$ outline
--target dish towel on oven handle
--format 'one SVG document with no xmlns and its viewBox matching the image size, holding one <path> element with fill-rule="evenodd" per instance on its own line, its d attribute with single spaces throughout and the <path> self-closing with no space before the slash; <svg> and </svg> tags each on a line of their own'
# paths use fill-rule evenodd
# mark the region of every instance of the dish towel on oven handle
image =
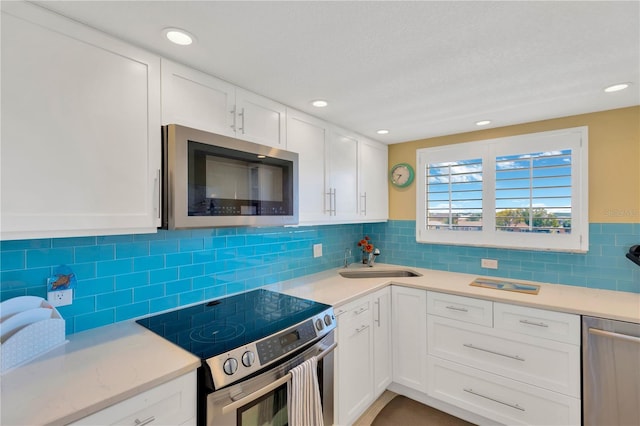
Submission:
<svg viewBox="0 0 640 426">
<path fill-rule="evenodd" d="M 323 421 L 322 408 L 317 373 L 317 358 L 314 356 L 296 367 L 290 370 L 292 376 L 287 385 L 288 407 L 289 426 L 323 426 Z"/>
</svg>

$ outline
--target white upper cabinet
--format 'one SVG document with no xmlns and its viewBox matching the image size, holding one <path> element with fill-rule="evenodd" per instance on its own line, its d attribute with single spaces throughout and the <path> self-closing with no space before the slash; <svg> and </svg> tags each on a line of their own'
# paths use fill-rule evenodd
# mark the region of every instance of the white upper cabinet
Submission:
<svg viewBox="0 0 640 426">
<path fill-rule="evenodd" d="M 245 90 L 212 76 L 179 64 L 163 59 L 162 64 L 162 124 L 177 124 L 283 149 L 287 148 L 285 131 L 286 109 L 284 105 Z"/>
<path fill-rule="evenodd" d="M 319 119 L 292 109 L 287 110 L 287 150 L 299 153 L 299 208 L 301 224 L 349 223 L 371 221 L 383 221 L 388 219 L 388 191 L 386 179 L 387 159 L 387 147 L 368 140 Z"/>
<path fill-rule="evenodd" d="M 33 5 L 21 2 L 2 2 L 2 94 L 1 221 L 2 239 L 15 239 L 145 232 L 155 232 L 159 222 L 160 117 L 160 58 Z"/>
<path fill-rule="evenodd" d="M 286 107 L 276 102 L 253 93 L 238 88 L 236 91 L 235 123 L 236 137 L 265 145 L 272 146 L 277 148 L 286 149 L 286 135 L 285 131 L 286 121 Z"/>
<path fill-rule="evenodd" d="M 329 197 L 325 195 L 325 155 L 327 140 L 327 131 L 326 124 L 320 120 L 294 110 L 287 110 L 287 142 L 288 150 L 299 153 L 299 219 L 300 223 L 322 223 L 328 219 L 329 212 Z"/>
<path fill-rule="evenodd" d="M 330 214 L 336 221 L 350 221 L 357 220 L 358 208 L 358 181 L 357 177 L 358 151 L 358 140 L 352 135 L 342 129 L 334 128 L 329 132 L 330 137 L 325 158 L 327 159 L 327 181 L 325 186 L 328 199 Z"/>
<path fill-rule="evenodd" d="M 359 162 L 358 166 L 359 176 L 359 216 L 361 221 L 379 221 L 388 219 L 388 182 L 387 178 L 388 160 L 388 147 L 382 144 L 364 139 L 361 139 L 359 146 Z"/>
<path fill-rule="evenodd" d="M 235 86 L 214 77 L 193 69 L 162 59 L 162 125 L 178 124 L 223 135 L 234 137 Z"/>
</svg>

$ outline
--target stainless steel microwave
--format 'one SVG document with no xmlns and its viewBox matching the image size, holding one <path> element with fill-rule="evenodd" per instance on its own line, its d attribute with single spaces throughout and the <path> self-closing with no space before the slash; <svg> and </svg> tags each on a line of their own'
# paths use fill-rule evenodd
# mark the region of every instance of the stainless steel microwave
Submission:
<svg viewBox="0 0 640 426">
<path fill-rule="evenodd" d="M 244 226 L 278 226 L 298 223 L 298 154 L 275 148 L 173 124 L 163 127 L 163 209 L 162 228 L 169 229 Z"/>
</svg>

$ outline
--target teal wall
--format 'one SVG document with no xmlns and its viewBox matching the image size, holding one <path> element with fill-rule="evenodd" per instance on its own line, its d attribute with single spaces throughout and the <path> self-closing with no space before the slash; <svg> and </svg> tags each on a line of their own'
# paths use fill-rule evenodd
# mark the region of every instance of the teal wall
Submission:
<svg viewBox="0 0 640 426">
<path fill-rule="evenodd" d="M 621 291 L 640 293 L 640 268 L 623 256 L 631 244 L 640 244 L 640 224 L 590 224 L 590 249 L 588 255 L 440 245 L 417 244 L 415 240 L 415 221 L 393 221 L 386 223 L 280 228 L 225 228 L 185 231 L 160 231 L 156 234 L 6 241 L 0 242 L 0 300 L 23 295 L 46 297 L 46 280 L 59 265 L 68 265 L 75 273 L 78 280 L 72 305 L 59 308 L 69 334 L 194 303 L 341 266 L 346 246 L 352 248 L 352 261 L 357 260 L 357 243 L 366 233 L 381 251 L 380 262 L 452 271 Z M 480 268 L 480 258 L 498 259 L 498 271 Z M 323 243 L 323 257 L 313 258 L 312 245 Z"/>
</svg>

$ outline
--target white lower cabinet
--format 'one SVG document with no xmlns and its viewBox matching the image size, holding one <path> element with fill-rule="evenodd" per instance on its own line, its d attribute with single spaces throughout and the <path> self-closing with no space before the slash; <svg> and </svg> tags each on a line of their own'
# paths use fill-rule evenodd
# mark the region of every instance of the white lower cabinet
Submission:
<svg viewBox="0 0 640 426">
<path fill-rule="evenodd" d="M 338 425 L 348 425 L 353 423 L 373 401 L 373 358 L 370 353 L 373 345 L 371 302 L 369 297 L 363 297 L 340 308 L 336 309 L 337 323 L 337 355 L 335 359 L 335 378 L 336 388 L 334 392 L 335 419 L 334 423 Z"/>
<path fill-rule="evenodd" d="M 581 425 L 580 319 L 578 315 L 543 310 L 400 286 L 391 285 L 335 309 L 338 320 L 337 336 L 338 344 L 335 369 L 335 425 L 351 425 L 387 387 L 471 421 L 518 425 Z"/>
<path fill-rule="evenodd" d="M 389 351 L 390 333 L 390 288 L 386 287 L 376 292 L 365 296 L 340 307 L 335 310 L 338 321 L 337 334 L 338 347 L 335 359 L 334 425 L 351 425 L 386 388 L 391 381 L 391 360 Z"/>
<path fill-rule="evenodd" d="M 580 346 L 533 337 L 526 338 L 497 330 L 440 317 L 428 315 L 428 345 L 430 355 L 467 365 L 578 398 L 580 397 Z"/>
<path fill-rule="evenodd" d="M 503 424 L 554 425 L 577 425 L 581 423 L 580 340 L 579 316 L 451 295 L 428 292 L 427 339 L 428 352 L 427 395 Z"/>
<path fill-rule="evenodd" d="M 535 386 L 490 373 L 461 364 L 430 356 L 428 363 L 429 387 L 428 392 L 430 396 L 506 425 L 563 425 L 580 425 L 580 400 Z"/>
<path fill-rule="evenodd" d="M 393 333 L 392 337 L 393 381 L 420 392 L 426 392 L 427 324 L 426 318 L 427 310 L 426 296 L 428 292 L 424 290 L 399 286 L 392 286 L 392 327 Z"/>
<path fill-rule="evenodd" d="M 392 372 L 391 331 L 391 287 L 386 287 L 371 294 L 373 310 L 373 328 L 374 346 L 373 352 L 374 376 L 374 398 L 376 398 L 384 392 L 392 380 Z"/>
<path fill-rule="evenodd" d="M 197 384 L 196 371 L 193 371 L 100 411 L 70 424 L 74 426 L 85 425 L 129 425 L 133 426 L 154 425 L 187 425 L 192 426 L 196 425 L 197 402 L 196 398 Z"/>
</svg>

